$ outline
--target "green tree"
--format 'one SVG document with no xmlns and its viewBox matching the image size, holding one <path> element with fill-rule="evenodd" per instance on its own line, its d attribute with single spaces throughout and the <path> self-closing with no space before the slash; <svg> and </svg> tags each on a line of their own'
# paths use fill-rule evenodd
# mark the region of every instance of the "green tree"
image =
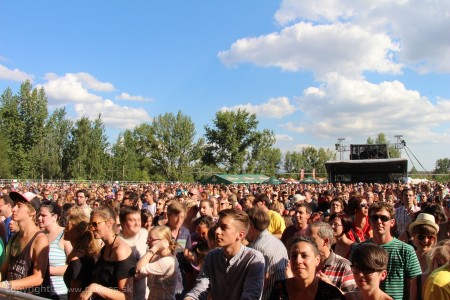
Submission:
<svg viewBox="0 0 450 300">
<path fill-rule="evenodd" d="M 194 164 L 200 160 L 203 154 L 203 146 L 204 142 L 201 138 L 195 141 L 196 132 L 195 125 L 189 116 L 184 115 L 179 111 L 176 116 L 172 113 L 167 113 L 156 117 L 152 123 L 152 131 L 153 135 L 150 141 L 151 151 L 151 159 L 154 166 L 164 175 L 167 180 L 174 181 L 185 181 L 192 180 L 193 176 L 192 172 Z"/>
<path fill-rule="evenodd" d="M 113 159 L 113 163 L 110 171 L 112 172 L 114 178 L 124 180 L 148 180 L 148 174 L 143 176 L 141 170 L 139 161 L 140 161 L 137 151 L 137 143 L 135 139 L 131 130 L 126 130 L 122 133 L 120 133 L 116 143 L 112 146 Z"/>
<path fill-rule="evenodd" d="M 266 173 L 262 170 L 268 168 L 274 172 L 277 170 L 281 161 L 281 156 L 279 161 L 277 160 L 270 162 L 266 156 L 272 154 L 272 146 L 276 141 L 275 137 L 272 131 L 266 129 L 261 132 L 255 132 L 254 142 L 251 148 L 248 152 L 246 160 L 247 164 L 246 173 Z M 270 167 L 266 164 L 270 164 L 270 163 L 274 164 Z M 276 158 L 276 156 L 272 156 L 272 158 Z"/>
<path fill-rule="evenodd" d="M 297 174 L 299 174 L 304 166 L 303 157 L 301 153 L 299 152 L 294 151 L 292 152 L 288 151 L 285 155 L 284 160 L 284 164 L 283 166 L 286 173 Z"/>
<path fill-rule="evenodd" d="M 221 172 L 232 173 L 243 173 L 245 169 L 245 161 L 247 156 L 256 148 L 256 153 L 262 153 L 260 151 L 267 148 L 270 137 L 266 135 L 269 132 L 259 132 L 257 129 L 258 122 L 255 114 L 251 114 L 245 110 L 239 110 L 237 111 L 220 111 L 216 113 L 216 117 L 213 121 L 214 127 L 205 126 L 207 145 L 205 149 L 205 154 L 203 158 L 204 163 L 217 167 Z M 259 139 L 267 137 L 267 141 L 262 141 Z M 259 151 L 259 145 L 263 145 Z"/>
<path fill-rule="evenodd" d="M 0 178 L 9 178 L 12 176 L 11 169 L 11 162 L 9 157 L 10 147 L 8 140 L 3 134 L 0 134 Z"/>
<path fill-rule="evenodd" d="M 389 156 L 391 158 L 400 158 L 401 156 L 401 151 L 394 146 L 396 145 L 393 144 L 387 139 L 385 134 L 383 133 L 379 133 L 375 138 L 369 137 L 367 139 L 367 144 L 387 144 L 388 148 Z"/>
<path fill-rule="evenodd" d="M 48 115 L 47 106 L 47 100 L 43 88 L 39 89 L 33 89 L 30 81 L 26 81 L 21 84 L 18 95 L 13 95 L 11 89 L 8 87 L 2 95 L 1 100 L 0 114 L 1 116 L 0 127 L 2 131 L 7 137 L 9 146 L 9 159 L 15 163 L 11 165 L 13 175 L 21 178 L 34 177 L 34 167 L 38 164 L 42 156 L 39 152 L 40 147 L 38 145 L 45 134 L 45 121 Z"/>
<path fill-rule="evenodd" d="M 73 125 L 71 121 L 66 118 L 66 113 L 65 108 L 59 108 L 54 110 L 46 122 L 45 127 L 45 133 L 44 138 L 40 139 L 34 150 L 37 157 L 35 165 L 36 170 L 37 170 L 42 178 L 67 178 L 63 168 L 63 162 L 65 150 L 69 145 L 69 137 L 71 129 Z"/>
<path fill-rule="evenodd" d="M 441 158 L 443 159 L 438 159 L 435 164 L 435 168 L 434 173 L 439 174 L 449 174 L 450 172 L 450 159 L 448 158 Z"/>
<path fill-rule="evenodd" d="M 255 168 L 254 173 L 263 174 L 270 176 L 275 176 L 279 171 L 281 167 L 282 161 L 282 156 L 280 148 L 266 148 L 261 154 L 256 164 Z"/>
</svg>

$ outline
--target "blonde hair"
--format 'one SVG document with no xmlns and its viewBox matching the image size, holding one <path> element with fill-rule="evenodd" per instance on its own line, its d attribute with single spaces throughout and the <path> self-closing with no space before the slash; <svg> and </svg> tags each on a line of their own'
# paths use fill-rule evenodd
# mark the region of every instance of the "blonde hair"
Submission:
<svg viewBox="0 0 450 300">
<path fill-rule="evenodd" d="M 73 241 L 73 249 L 71 253 L 67 256 L 67 263 L 73 257 L 76 250 L 82 251 L 88 256 L 92 257 L 96 257 L 99 253 L 99 249 L 94 237 L 93 233 L 89 229 L 89 218 L 85 214 L 83 210 L 77 206 L 73 206 L 68 210 L 67 215 L 67 223 L 73 226 L 80 234 L 80 235 L 76 241 Z"/>
<path fill-rule="evenodd" d="M 448 238 L 437 243 L 429 252 L 427 256 L 428 260 L 428 264 L 427 269 L 425 273 L 430 273 L 435 270 L 433 268 L 434 259 L 438 257 L 442 257 L 446 262 L 450 262 L 450 241 Z"/>
<path fill-rule="evenodd" d="M 174 254 L 177 247 L 182 247 L 172 239 L 171 231 L 169 227 L 165 226 L 154 226 L 150 231 L 150 233 L 152 233 L 162 240 L 163 239 L 167 240 L 169 243 L 169 249 L 172 254 Z"/>
</svg>

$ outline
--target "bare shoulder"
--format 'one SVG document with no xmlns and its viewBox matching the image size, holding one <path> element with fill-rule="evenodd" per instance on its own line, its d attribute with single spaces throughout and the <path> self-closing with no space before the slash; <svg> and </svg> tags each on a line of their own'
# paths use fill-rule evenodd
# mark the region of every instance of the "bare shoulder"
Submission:
<svg viewBox="0 0 450 300">
<path fill-rule="evenodd" d="M 115 247 L 115 252 L 116 260 L 119 261 L 124 260 L 130 256 L 132 252 L 132 251 L 129 245 L 122 241 Z"/>
<path fill-rule="evenodd" d="M 42 247 L 44 246 L 48 246 L 49 245 L 49 241 L 47 235 L 44 233 L 39 233 L 36 237 L 34 243 L 32 244 L 37 245 L 38 245 Z"/>
</svg>

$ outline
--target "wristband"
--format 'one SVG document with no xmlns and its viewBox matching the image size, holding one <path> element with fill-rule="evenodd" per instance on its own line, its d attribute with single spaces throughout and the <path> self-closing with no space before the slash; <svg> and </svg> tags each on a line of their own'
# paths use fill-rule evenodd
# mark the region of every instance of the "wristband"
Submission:
<svg viewBox="0 0 450 300">
<path fill-rule="evenodd" d="M 8 290 L 10 290 L 12 288 L 12 284 L 7 280 L 1 282 L 3 287 Z"/>
</svg>

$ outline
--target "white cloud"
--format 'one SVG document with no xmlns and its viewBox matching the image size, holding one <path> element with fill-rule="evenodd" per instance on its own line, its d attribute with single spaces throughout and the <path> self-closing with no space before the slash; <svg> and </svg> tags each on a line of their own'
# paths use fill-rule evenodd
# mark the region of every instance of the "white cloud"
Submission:
<svg viewBox="0 0 450 300">
<path fill-rule="evenodd" d="M 294 141 L 294 138 L 286 134 L 275 134 L 276 141 L 279 142 L 283 141 L 286 142 L 290 142 Z"/>
<path fill-rule="evenodd" d="M 96 78 L 89 74 L 84 72 L 81 72 L 74 74 L 87 88 L 96 91 L 105 92 L 110 91 L 114 91 L 115 89 L 113 85 L 111 83 L 107 82 L 101 82 L 96 79 Z"/>
<path fill-rule="evenodd" d="M 102 97 L 94 94 L 89 91 L 90 84 L 86 84 L 86 75 L 82 80 L 77 74 L 71 73 L 67 73 L 63 76 L 60 77 L 53 73 L 49 73 L 45 75 L 45 79 L 48 81 L 42 85 L 45 90 L 48 97 L 50 105 L 61 105 L 71 103 L 89 102 L 96 101 L 101 101 Z"/>
<path fill-rule="evenodd" d="M 114 86 L 110 83 L 106 83 L 100 82 L 91 75 L 87 73 L 68 73 L 63 76 L 59 76 L 53 73 L 49 73 L 44 76 L 47 82 L 42 85 L 45 90 L 49 100 L 49 104 L 54 106 L 67 105 L 74 105 L 74 110 L 77 114 L 76 118 L 85 116 L 91 119 L 96 119 L 101 113 L 103 123 L 109 127 L 120 129 L 130 129 L 142 123 L 151 121 L 151 118 L 143 108 L 136 108 L 125 106 L 121 106 L 108 99 L 103 99 L 102 96 L 92 93 L 91 90 L 98 91 L 110 91 L 114 90 Z"/>
<path fill-rule="evenodd" d="M 0 65 L 0 80 L 10 80 L 22 82 L 28 80 L 32 81 L 34 77 L 34 76 L 20 70 L 16 68 L 17 69 L 10 69 L 2 65 Z"/>
<path fill-rule="evenodd" d="M 131 129 L 144 122 L 150 122 L 151 118 L 145 110 L 141 108 L 132 108 L 125 106 L 121 106 L 114 103 L 111 100 L 107 99 L 106 100 L 96 101 L 89 103 L 79 103 L 75 105 L 75 110 L 79 116 L 85 116 L 91 119 L 96 119 L 101 112 L 101 117 L 104 124 L 109 127 L 121 129 Z"/>
<path fill-rule="evenodd" d="M 383 132 L 388 135 L 402 134 L 406 136 L 414 136 L 422 141 L 431 141 L 435 142 L 446 134 L 444 130 L 439 130 L 438 127 L 450 121 L 450 101 L 441 99 L 434 104 L 414 90 L 409 90 L 400 82 L 396 81 L 374 84 L 364 80 L 350 79 L 334 74 L 329 74 L 326 82 L 319 87 L 311 87 L 305 90 L 302 97 L 298 99 L 300 109 L 306 117 L 305 121 L 297 125 L 290 123 L 283 125 L 286 130 L 301 131 L 324 138 L 341 136 L 368 137 Z"/>
<path fill-rule="evenodd" d="M 247 62 L 263 67 L 278 67 L 287 71 L 294 71 L 311 70 L 319 78 L 330 72 L 337 72 L 346 76 L 359 77 L 365 71 L 371 71 L 383 73 L 400 73 L 401 65 L 395 62 L 392 54 L 400 50 L 399 45 L 393 42 L 387 34 L 380 32 L 372 32 L 361 27 L 343 23 L 316 25 L 309 23 L 301 22 L 285 28 L 279 33 L 274 33 L 254 38 L 244 38 L 235 42 L 229 50 L 220 52 L 219 56 L 223 63 L 230 66 Z"/>
<path fill-rule="evenodd" d="M 121 93 L 115 97 L 118 100 L 123 100 L 141 102 L 150 102 L 154 100 L 151 98 L 145 97 L 138 95 L 131 95 L 127 93 L 123 92 L 124 93 Z"/>
<path fill-rule="evenodd" d="M 247 110 L 248 112 L 253 113 L 259 116 L 270 118 L 281 118 L 285 116 L 290 115 L 295 112 L 296 108 L 294 105 L 290 104 L 288 97 L 279 97 L 277 98 L 270 98 L 267 103 L 264 103 L 259 105 L 251 104 L 251 103 L 233 106 L 234 107 L 222 107 L 221 110 L 233 111 L 237 111 L 239 109 L 243 110 Z"/>
<path fill-rule="evenodd" d="M 446 38 L 450 22 L 449 14 L 450 8 L 450 2 L 446 0 L 432 0 L 428 1 L 414 0 L 374 0 L 360 1 L 344 0 L 340 1 L 326 0 L 306 0 L 302 1 L 292 0 L 284 0 L 275 15 L 276 20 L 281 26 L 301 20 L 319 24 L 335 24 L 341 22 L 347 22 L 371 32 L 388 34 L 392 40 L 398 41 L 401 46 L 401 51 L 398 57 L 401 63 L 405 64 L 414 69 L 424 72 L 434 71 L 441 72 L 450 72 L 450 39 Z"/>
<path fill-rule="evenodd" d="M 304 133 L 305 131 L 305 127 L 296 125 L 293 124 L 295 123 L 289 122 L 285 124 L 281 124 L 280 127 L 281 127 L 288 131 L 300 133 Z"/>
</svg>

